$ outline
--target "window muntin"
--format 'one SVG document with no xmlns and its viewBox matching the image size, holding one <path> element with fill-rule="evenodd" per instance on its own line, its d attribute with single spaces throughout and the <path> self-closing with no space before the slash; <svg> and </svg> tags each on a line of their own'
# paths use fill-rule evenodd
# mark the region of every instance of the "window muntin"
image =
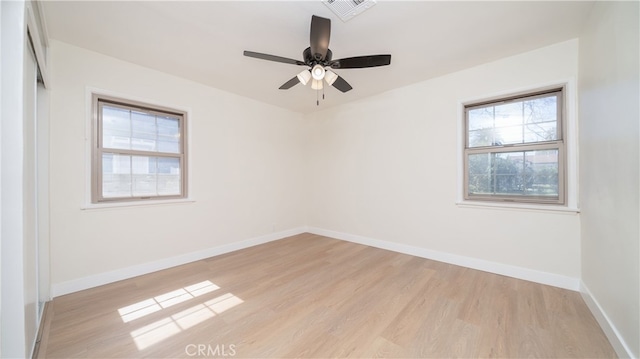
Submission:
<svg viewBox="0 0 640 359">
<path fill-rule="evenodd" d="M 186 198 L 186 142 L 185 136 L 186 116 L 183 112 L 155 107 L 119 99 L 94 96 L 94 118 L 93 194 L 92 202 L 96 202 Z"/>
<path fill-rule="evenodd" d="M 550 91 L 526 95 L 472 105 L 465 107 L 465 200 L 479 200 L 561 204 L 565 203 L 564 188 L 564 150 L 562 114 L 562 88 Z"/>
</svg>

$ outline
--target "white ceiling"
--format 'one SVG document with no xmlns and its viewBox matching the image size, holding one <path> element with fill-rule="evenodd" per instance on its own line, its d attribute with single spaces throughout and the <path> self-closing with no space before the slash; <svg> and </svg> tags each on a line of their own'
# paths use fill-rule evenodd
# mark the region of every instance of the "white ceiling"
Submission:
<svg viewBox="0 0 640 359">
<path fill-rule="evenodd" d="M 369 10 L 344 23 L 319 0 L 290 2 L 281 1 L 44 1 L 43 5 L 49 37 L 147 67 L 196 81 L 216 88 L 303 113 L 317 111 L 500 58 L 577 37 L 593 3 L 573 1 L 503 1 L 499 2 L 477 1 L 401 1 L 381 0 Z M 302 60 L 302 50 L 309 46 L 309 27 L 312 14 L 332 19 L 331 47 L 334 59 L 371 54 L 392 54 L 391 66 L 375 68 L 335 70 L 355 88 L 346 94 L 332 87 L 325 89 L 326 99 L 316 106 L 316 91 L 299 84 L 288 90 L 278 90 L 279 86 L 300 72 L 303 67 L 243 57 L 243 49 Z"/>
</svg>

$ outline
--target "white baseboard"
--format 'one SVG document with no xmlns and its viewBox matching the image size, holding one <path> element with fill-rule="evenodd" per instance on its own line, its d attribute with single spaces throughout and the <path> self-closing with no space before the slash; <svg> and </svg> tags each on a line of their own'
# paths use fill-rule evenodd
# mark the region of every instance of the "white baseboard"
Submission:
<svg viewBox="0 0 640 359">
<path fill-rule="evenodd" d="M 241 241 L 202 250 L 160 260 L 102 273 L 52 285 L 52 296 L 55 297 L 83 290 L 153 272 L 184 264 L 250 247 L 295 235 L 307 232 L 306 227 L 300 227 L 269 234 Z"/>
<path fill-rule="evenodd" d="M 634 358 L 631 350 L 622 337 L 619 332 L 608 317 L 599 303 L 587 287 L 584 282 L 580 281 L 580 293 L 586 304 L 592 313 L 619 357 L 622 358 Z"/>
<path fill-rule="evenodd" d="M 319 228 L 309 227 L 308 232 L 315 234 L 347 241 L 392 251 L 470 268 L 516 278 L 576 291 L 579 291 L 579 279 L 551 273 L 500 263 L 469 257 L 402 244 L 369 238 L 361 236 L 323 229 Z"/>
<path fill-rule="evenodd" d="M 425 248 L 374 239 L 356 235 L 312 227 L 299 227 L 288 230 L 265 235 L 241 241 L 190 253 L 112 271 L 106 272 L 52 285 L 52 296 L 55 297 L 153 272 L 246 248 L 306 232 L 370 246 L 401 253 L 439 261 L 493 273 L 577 291 L 581 288 L 579 279 L 480 259 L 431 250 Z"/>
</svg>

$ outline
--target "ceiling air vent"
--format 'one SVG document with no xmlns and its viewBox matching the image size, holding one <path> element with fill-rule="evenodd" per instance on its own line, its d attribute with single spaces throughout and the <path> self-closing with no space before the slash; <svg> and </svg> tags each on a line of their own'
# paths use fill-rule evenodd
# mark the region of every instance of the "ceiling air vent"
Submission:
<svg viewBox="0 0 640 359">
<path fill-rule="evenodd" d="M 355 16 L 363 12 L 371 7 L 376 4 L 376 0 L 321 0 L 326 5 L 345 22 L 349 20 Z"/>
</svg>

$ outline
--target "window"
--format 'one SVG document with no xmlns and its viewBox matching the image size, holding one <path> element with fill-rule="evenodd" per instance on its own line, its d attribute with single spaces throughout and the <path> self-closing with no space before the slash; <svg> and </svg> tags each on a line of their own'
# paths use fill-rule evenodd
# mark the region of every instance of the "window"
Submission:
<svg viewBox="0 0 640 359">
<path fill-rule="evenodd" d="M 185 198 L 187 193 L 185 174 L 187 165 L 185 136 L 186 116 L 184 112 L 118 99 L 94 95 L 93 100 L 94 121 L 93 132 L 92 175 L 92 203 L 105 202 Z"/>
<path fill-rule="evenodd" d="M 565 147 L 563 139 L 563 89 L 556 89 L 548 91 L 539 92 L 487 102 L 465 105 L 464 195 L 465 200 L 560 204 L 565 204 Z"/>
</svg>

